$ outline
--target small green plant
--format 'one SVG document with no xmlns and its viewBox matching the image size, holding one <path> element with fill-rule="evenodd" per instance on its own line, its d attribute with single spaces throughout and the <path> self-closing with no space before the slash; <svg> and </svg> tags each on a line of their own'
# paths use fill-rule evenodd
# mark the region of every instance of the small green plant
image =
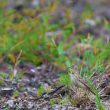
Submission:
<svg viewBox="0 0 110 110">
<path fill-rule="evenodd" d="M 81 15 L 81 20 L 84 20 L 89 18 L 89 19 L 93 17 L 93 10 L 91 6 L 89 5 L 91 4 L 87 4 L 84 9 L 84 10 Z"/>
<path fill-rule="evenodd" d="M 18 97 L 20 93 L 19 94 L 19 90 L 18 92 L 17 90 L 13 92 L 13 96 L 14 98 Z"/>
<path fill-rule="evenodd" d="M 57 103 L 58 103 L 58 99 L 57 98 L 54 98 L 50 99 L 50 105 L 53 106 Z"/>
<path fill-rule="evenodd" d="M 4 110 L 9 110 L 9 108 L 7 104 L 6 103 L 3 109 Z"/>
<path fill-rule="evenodd" d="M 86 61 L 89 67 L 92 67 L 95 61 L 95 57 L 92 51 L 85 51 L 84 54 L 84 61 Z"/>
<path fill-rule="evenodd" d="M 70 86 L 72 82 L 71 81 L 70 75 L 68 74 L 61 74 L 59 78 L 60 84 L 67 85 L 65 86 Z"/>
<path fill-rule="evenodd" d="M 104 106 L 101 101 L 100 99 L 100 95 L 98 94 L 96 94 L 96 105 L 97 109 L 101 110 L 105 110 Z"/>
<path fill-rule="evenodd" d="M 8 75 L 6 73 L 0 72 L 0 77 L 4 79 L 6 79 Z"/>
<path fill-rule="evenodd" d="M 105 110 L 105 109 L 101 101 L 99 93 L 95 86 L 93 85 L 92 80 L 88 80 L 88 85 L 93 93 L 94 93 L 95 97 L 95 101 L 97 109 L 101 110 Z"/>
<path fill-rule="evenodd" d="M 68 105 L 70 101 L 70 97 L 67 93 L 64 97 L 63 96 L 59 103 L 62 105 Z"/>
<path fill-rule="evenodd" d="M 6 79 L 8 75 L 5 73 L 0 72 L 0 85 L 3 85 L 5 82 L 4 78 L 5 79 Z"/>
<path fill-rule="evenodd" d="M 110 60 L 109 55 L 110 57 L 110 51 L 109 53 L 110 49 L 110 43 L 105 44 L 101 49 L 101 51 L 98 55 L 97 58 L 99 62 L 103 63 L 105 61 L 109 62 Z"/>
<path fill-rule="evenodd" d="M 37 91 L 37 95 L 40 96 L 45 92 L 44 86 L 42 85 L 41 84 Z"/>
</svg>

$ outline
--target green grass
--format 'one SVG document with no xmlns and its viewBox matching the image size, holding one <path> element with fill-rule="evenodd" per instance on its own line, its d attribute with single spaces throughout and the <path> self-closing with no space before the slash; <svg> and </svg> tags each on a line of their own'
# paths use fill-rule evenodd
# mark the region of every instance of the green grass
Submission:
<svg viewBox="0 0 110 110">
<path fill-rule="evenodd" d="M 64 70 L 70 67 L 73 65 L 77 64 L 78 68 L 79 68 L 80 74 L 82 77 L 89 78 L 92 76 L 94 71 L 97 70 L 99 74 L 100 72 L 104 71 L 105 67 L 101 66 L 105 61 L 108 63 L 110 62 L 110 45 L 108 42 L 105 46 L 103 39 L 101 38 L 92 38 L 92 35 L 89 35 L 90 39 L 87 38 L 87 36 L 81 35 L 73 35 L 74 32 L 77 31 L 77 27 L 75 27 L 75 23 L 71 21 L 70 22 L 69 13 L 65 13 L 64 23 L 63 27 L 60 22 L 54 23 L 50 23 L 50 22 L 54 17 L 50 14 L 53 12 L 59 7 L 59 2 L 55 2 L 52 6 L 50 5 L 47 6 L 48 14 L 46 10 L 39 7 L 37 7 L 37 11 L 41 13 L 35 16 L 35 10 L 25 9 L 23 11 L 25 14 L 18 13 L 14 10 L 5 11 L 2 9 L 6 2 L 2 2 L 0 6 L 0 59 L 4 59 L 2 60 L 8 59 L 7 62 L 16 63 L 16 56 L 20 53 L 18 52 L 22 51 L 22 54 L 20 58 L 20 61 L 29 61 L 37 65 L 40 65 L 41 63 L 50 62 L 56 65 L 60 68 Z M 89 44 L 91 45 L 91 49 L 87 50 L 85 48 L 84 52 L 80 51 L 82 56 L 81 60 L 76 54 L 78 50 L 74 50 L 76 49 L 71 50 L 72 55 L 68 55 L 67 52 L 70 48 L 74 47 L 77 41 L 77 43 Z M 84 11 L 81 15 L 79 19 L 82 21 L 89 18 L 91 19 L 93 16 L 93 12 L 92 8 L 88 5 L 87 4 Z M 67 74 L 62 74 L 59 78 L 60 84 L 63 84 L 67 86 L 71 85 L 71 79 L 69 75 Z M 100 110 L 104 110 L 104 109 L 101 105 L 100 97 L 96 94 L 96 104 L 98 109 Z M 42 85 L 38 90 L 38 94 L 41 95 L 44 91 L 44 89 Z M 106 21 L 104 25 L 110 32 L 110 23 Z M 53 32 L 55 33 L 47 37 L 47 32 Z M 56 34 L 59 29 L 62 32 L 58 35 Z M 1 73 L 0 77 L 5 78 L 6 76 Z M 30 11 L 33 12 L 32 14 L 28 13 L 26 13 Z M 51 101 L 51 102 L 53 106 L 54 100 Z M 83 65 L 81 62 L 82 60 L 84 63 Z M 0 82 L 1 85 L 3 83 L 1 82 Z M 82 27 L 84 26 L 80 26 L 80 28 Z M 32 16 L 34 15 L 35 17 Z M 22 76 L 17 76 L 20 77 Z M 92 89 L 92 84 L 91 87 Z"/>
</svg>

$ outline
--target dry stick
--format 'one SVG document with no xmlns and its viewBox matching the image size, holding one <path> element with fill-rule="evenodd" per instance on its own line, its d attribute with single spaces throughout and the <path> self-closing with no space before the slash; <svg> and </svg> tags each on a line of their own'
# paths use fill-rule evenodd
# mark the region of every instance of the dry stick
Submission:
<svg viewBox="0 0 110 110">
<path fill-rule="evenodd" d="M 46 99 L 49 98 L 49 96 L 54 95 L 54 93 L 56 93 L 58 90 L 62 89 L 63 87 L 65 87 L 64 85 L 62 85 L 58 87 L 51 91 L 51 92 L 48 93 L 46 92 L 42 94 L 41 98 L 43 98 Z M 47 96 L 46 95 L 47 95 Z M 45 97 L 46 96 L 46 97 Z"/>
<path fill-rule="evenodd" d="M 35 98 L 30 98 L 30 100 L 39 100 L 43 98 L 45 99 L 49 98 L 49 95 L 53 95 L 55 93 L 59 90 L 63 88 L 64 87 L 66 86 L 62 85 L 60 86 L 55 88 L 55 89 L 48 93 L 47 92 L 41 93 L 43 94 L 39 97 Z M 46 95 L 47 95 L 47 96 L 46 97 Z"/>
<path fill-rule="evenodd" d="M 79 80 L 89 91 L 95 95 L 96 95 L 94 91 L 92 91 L 90 87 L 85 83 L 83 81 Z"/>
<path fill-rule="evenodd" d="M 65 86 L 63 85 L 60 86 L 56 88 L 52 91 L 47 94 L 50 95 L 51 95 L 55 93 L 59 90 L 63 88 Z"/>
<path fill-rule="evenodd" d="M 100 93 L 101 95 L 102 91 L 103 93 L 106 87 L 103 88 L 103 89 L 99 91 L 99 95 Z"/>
<path fill-rule="evenodd" d="M 110 95 L 99 95 L 102 97 L 110 97 Z"/>
<path fill-rule="evenodd" d="M 18 55 L 16 59 L 16 63 L 15 61 L 13 72 L 15 78 L 16 77 L 17 71 L 18 60 L 20 59 L 22 52 L 22 50 L 21 50 Z"/>
<path fill-rule="evenodd" d="M 86 90 L 88 90 L 95 95 L 96 95 L 94 91 L 92 91 L 90 87 L 82 80 L 79 78 L 75 81 L 77 81 L 78 81 L 88 89 Z M 75 77 L 76 77 L 74 73 L 73 72 L 74 76 Z M 70 68 L 73 66 L 69 67 Z M 78 83 L 79 82 L 77 82 L 77 83 Z"/>
<path fill-rule="evenodd" d="M 108 65 L 105 70 L 105 71 L 100 74 L 99 77 L 100 78 L 110 67 L 110 65 Z M 97 71 L 98 70 L 94 71 L 94 73 L 90 76 L 88 80 L 90 80 Z M 98 89 L 100 87 L 98 86 L 96 89 Z M 102 93 L 102 89 L 100 92 L 99 90 L 99 95 L 101 91 Z M 89 86 L 89 90 L 92 90 L 90 88 Z M 92 93 L 94 92 L 92 91 L 91 91 Z"/>
</svg>

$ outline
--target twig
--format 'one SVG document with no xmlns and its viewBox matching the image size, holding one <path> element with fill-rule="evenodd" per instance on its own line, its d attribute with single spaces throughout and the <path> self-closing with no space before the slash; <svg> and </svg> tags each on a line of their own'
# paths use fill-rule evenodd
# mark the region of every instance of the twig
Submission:
<svg viewBox="0 0 110 110">
<path fill-rule="evenodd" d="M 21 50 L 16 59 L 16 63 L 15 61 L 13 72 L 14 76 L 15 77 L 17 73 L 17 67 L 19 58 L 20 59 L 22 52 L 22 50 Z"/>
<path fill-rule="evenodd" d="M 95 95 L 96 95 L 94 91 L 92 91 L 90 87 L 85 83 L 83 81 L 79 80 L 87 89 L 88 90 Z"/>
<path fill-rule="evenodd" d="M 50 95 L 51 95 L 55 93 L 59 90 L 63 88 L 65 86 L 63 85 L 62 85 L 58 87 L 52 91 L 47 94 Z"/>
<path fill-rule="evenodd" d="M 56 92 L 66 86 L 62 85 L 60 86 L 56 88 L 50 92 L 48 94 L 47 92 L 41 93 L 43 94 L 39 97 L 35 98 L 30 98 L 30 100 L 39 100 L 43 98 L 44 99 L 49 99 L 53 97 L 48 97 L 55 94 Z"/>
</svg>

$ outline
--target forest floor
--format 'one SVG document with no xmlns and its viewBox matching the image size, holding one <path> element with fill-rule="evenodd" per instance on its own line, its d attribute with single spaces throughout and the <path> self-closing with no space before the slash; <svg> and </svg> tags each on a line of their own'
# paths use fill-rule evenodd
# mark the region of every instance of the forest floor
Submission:
<svg viewBox="0 0 110 110">
<path fill-rule="evenodd" d="M 69 3 L 65 2 L 63 4 L 58 2 L 53 3 L 47 7 L 43 2 L 40 7 L 34 8 L 22 7 L 18 7 L 14 10 L 8 10 L 7 5 L 4 1 L 0 6 L 0 19 L 1 19 L 0 23 L 1 27 L 0 38 L 1 43 L 0 46 L 0 110 L 99 110 L 110 110 L 110 57 L 109 59 L 110 51 L 110 11 L 109 13 L 110 7 L 108 6 L 101 6 L 93 8 L 90 4 L 86 4 L 82 2 Z M 75 81 L 74 79 L 77 75 L 78 77 Z M 71 73 L 74 81 L 70 81 L 72 78 Z M 78 84 L 74 84 L 78 82 Z"/>
</svg>

